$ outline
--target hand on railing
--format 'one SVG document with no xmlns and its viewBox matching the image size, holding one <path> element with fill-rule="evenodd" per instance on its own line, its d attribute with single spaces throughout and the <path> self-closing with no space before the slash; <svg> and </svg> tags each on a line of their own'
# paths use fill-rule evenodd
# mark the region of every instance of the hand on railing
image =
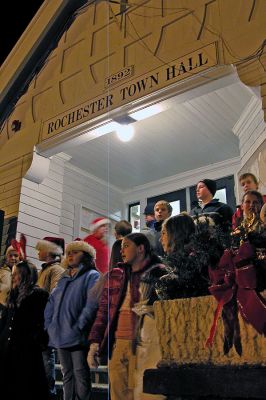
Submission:
<svg viewBox="0 0 266 400">
<path fill-rule="evenodd" d="M 99 364 L 100 366 L 99 353 L 99 344 L 97 343 L 93 343 L 90 345 L 90 349 L 87 358 L 87 362 L 90 368 L 98 368 Z"/>
<path fill-rule="evenodd" d="M 138 315 L 138 316 L 147 315 L 151 317 L 152 318 L 154 318 L 154 313 L 153 306 L 151 305 L 147 305 L 147 300 L 143 301 L 138 302 L 140 303 L 135 303 L 134 308 L 133 306 L 132 311 Z"/>
</svg>

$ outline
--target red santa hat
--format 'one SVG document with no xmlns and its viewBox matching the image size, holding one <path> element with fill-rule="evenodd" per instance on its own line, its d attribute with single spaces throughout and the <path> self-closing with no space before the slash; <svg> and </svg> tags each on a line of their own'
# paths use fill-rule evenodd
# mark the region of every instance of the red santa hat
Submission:
<svg viewBox="0 0 266 400">
<path fill-rule="evenodd" d="M 107 218 L 103 217 L 99 217 L 91 221 L 90 225 L 89 226 L 90 231 L 93 232 L 101 226 L 104 225 L 109 224 L 112 222 Z"/>
<path fill-rule="evenodd" d="M 41 250 L 46 251 L 49 253 L 60 256 L 61 255 L 65 254 L 64 253 L 65 242 L 63 238 L 51 237 L 44 237 L 42 240 L 38 241 L 35 248 L 40 251 Z"/>
</svg>

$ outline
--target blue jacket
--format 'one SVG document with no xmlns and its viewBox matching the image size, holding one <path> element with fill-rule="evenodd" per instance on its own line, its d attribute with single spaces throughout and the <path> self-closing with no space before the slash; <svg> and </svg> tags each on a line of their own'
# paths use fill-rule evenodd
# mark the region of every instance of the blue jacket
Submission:
<svg viewBox="0 0 266 400">
<path fill-rule="evenodd" d="M 67 348 L 79 345 L 87 345 L 87 339 L 90 327 L 93 322 L 98 304 L 95 294 L 93 295 L 91 289 L 99 278 L 100 274 L 94 269 L 86 270 L 88 269 L 81 264 L 78 271 L 75 276 L 70 277 L 67 270 L 63 275 L 55 288 L 51 293 L 45 311 L 45 328 L 48 332 L 49 336 L 49 346 L 56 348 Z"/>
</svg>

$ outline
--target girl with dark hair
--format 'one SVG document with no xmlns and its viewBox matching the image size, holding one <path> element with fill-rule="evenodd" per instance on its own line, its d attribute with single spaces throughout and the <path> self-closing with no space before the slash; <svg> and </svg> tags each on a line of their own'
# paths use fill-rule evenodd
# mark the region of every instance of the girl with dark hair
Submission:
<svg viewBox="0 0 266 400">
<path fill-rule="evenodd" d="M 200 296 L 209 294 L 208 289 L 209 282 L 208 275 L 208 268 L 212 246 L 215 254 L 213 256 L 217 253 L 218 260 L 222 253 L 222 249 L 217 247 L 216 242 L 210 239 L 209 220 L 205 217 L 206 221 L 200 222 L 196 225 L 191 217 L 185 212 L 164 221 L 161 233 L 161 242 L 166 256 L 164 260 L 168 270 L 168 274 L 162 277 L 157 285 L 157 291 L 160 299 L 171 299 Z"/>
<path fill-rule="evenodd" d="M 58 349 L 58 353 L 60 361 L 62 367 L 64 400 L 71 400 L 76 399 L 89 400 L 91 395 L 91 388 L 90 371 L 86 361 L 88 349 L 88 339 L 89 329 L 94 319 L 98 303 L 97 298 L 92 290 L 100 275 L 95 266 L 95 252 L 94 248 L 84 241 L 76 240 L 67 245 L 66 250 L 66 270 L 50 295 L 48 303 L 45 310 L 45 326 L 49 335 L 49 346 Z"/>
<path fill-rule="evenodd" d="M 91 367 L 98 367 L 98 354 L 103 355 L 106 350 L 110 358 L 109 369 L 110 386 L 112 400 L 128 400 L 161 399 L 165 396 L 154 396 L 144 394 L 142 389 L 143 375 L 144 370 L 148 368 L 154 368 L 161 357 L 155 322 L 153 318 L 153 302 L 158 299 L 155 290 L 155 285 L 161 276 L 166 273 L 165 268 L 158 257 L 153 254 L 149 241 L 145 235 L 140 233 L 132 233 L 124 237 L 121 248 L 123 263 L 119 264 L 117 268 L 113 268 L 105 277 L 105 283 L 96 318 L 90 333 L 89 340 L 91 344 L 88 356 L 88 362 Z"/>
<path fill-rule="evenodd" d="M 1 370 L 0 374 L 1 378 L 1 396 L 6 399 L 18 400 L 24 398 L 31 400 L 39 399 L 44 400 L 48 400 L 48 385 L 43 364 L 42 353 L 43 349 L 47 346 L 48 338 L 44 328 L 44 309 L 48 299 L 48 292 L 36 286 L 37 278 L 37 270 L 35 266 L 27 261 L 22 261 L 13 268 L 12 277 L 12 286 L 7 303 L 7 310 L 4 321 L 0 322 L 0 350 Z"/>
<path fill-rule="evenodd" d="M 195 231 L 195 225 L 193 219 L 189 215 L 183 214 L 179 214 L 178 216 L 174 216 L 168 219 L 163 223 L 161 235 L 161 241 L 165 254 L 171 254 L 176 252 L 184 248 L 184 246 L 188 244 L 191 238 L 191 236 Z"/>
</svg>

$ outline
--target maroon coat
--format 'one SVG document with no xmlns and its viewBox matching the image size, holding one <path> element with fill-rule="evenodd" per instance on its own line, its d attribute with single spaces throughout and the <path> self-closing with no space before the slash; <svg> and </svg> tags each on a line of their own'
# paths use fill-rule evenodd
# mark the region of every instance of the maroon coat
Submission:
<svg viewBox="0 0 266 400">
<path fill-rule="evenodd" d="M 164 265 L 152 262 L 152 260 L 140 271 L 136 272 L 132 272 L 129 265 L 121 263 L 118 268 L 113 268 L 109 273 L 105 275 L 105 282 L 99 305 L 99 307 L 95 321 L 90 332 L 89 339 L 90 343 L 100 343 L 100 355 L 108 352 L 111 357 L 111 352 L 115 339 L 115 333 L 118 320 L 119 310 L 125 297 L 128 283 L 129 283 L 131 288 L 130 292 L 131 296 L 130 304 L 132 308 L 139 300 L 139 287 L 142 275 L 150 268 L 153 267 L 152 271 L 158 270 L 163 272 L 156 275 L 160 275 L 165 274 Z M 137 317 L 133 312 L 132 315 L 132 328 L 135 328 Z M 155 261 L 159 261 L 157 257 Z"/>
</svg>

